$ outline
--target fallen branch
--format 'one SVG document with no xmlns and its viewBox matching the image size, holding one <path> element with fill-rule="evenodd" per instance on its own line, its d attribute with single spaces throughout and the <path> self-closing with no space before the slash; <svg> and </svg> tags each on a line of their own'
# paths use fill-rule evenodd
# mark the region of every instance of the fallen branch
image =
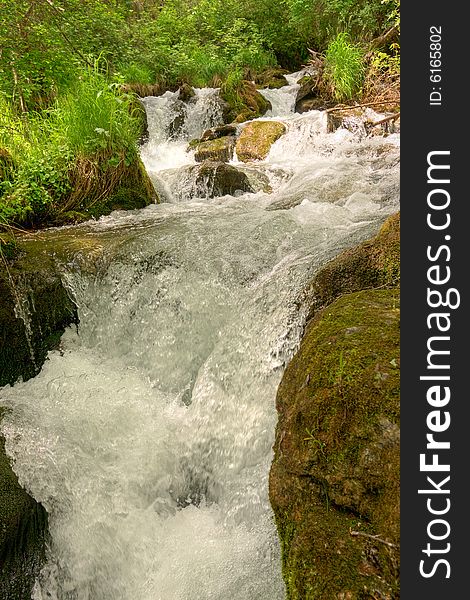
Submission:
<svg viewBox="0 0 470 600">
<path fill-rule="evenodd" d="M 399 36 L 399 32 L 397 27 L 393 25 L 387 32 L 380 36 L 372 40 L 369 47 L 373 50 L 387 45 L 396 38 L 397 40 Z"/>
<path fill-rule="evenodd" d="M 396 114 L 386 117 L 376 122 L 372 122 L 370 123 L 374 126 L 380 125 L 387 122 L 395 120 L 400 117 L 400 113 L 396 113 Z"/>
<path fill-rule="evenodd" d="M 350 530 L 350 535 L 353 537 L 359 537 L 357 536 L 365 537 L 384 544 L 392 548 L 398 548 L 398 546 L 388 541 L 383 539 L 378 535 L 374 535 L 368 534 L 363 532 Z"/>
<path fill-rule="evenodd" d="M 354 105 L 350 106 L 337 106 L 326 110 L 325 112 L 328 113 L 336 111 L 349 110 L 374 106 L 387 105 L 391 104 L 395 105 L 399 105 L 399 101 L 382 101 L 378 102 L 372 102 Z"/>
</svg>

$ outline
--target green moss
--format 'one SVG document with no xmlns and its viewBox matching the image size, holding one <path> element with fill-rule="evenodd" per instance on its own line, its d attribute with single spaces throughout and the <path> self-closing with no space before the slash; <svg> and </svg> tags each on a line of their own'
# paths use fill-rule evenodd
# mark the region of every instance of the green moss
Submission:
<svg viewBox="0 0 470 600">
<path fill-rule="evenodd" d="M 394 599 L 399 597 L 399 494 L 400 472 L 399 445 L 400 402 L 399 345 L 399 287 L 394 285 L 399 277 L 398 218 L 397 214 L 386 223 L 377 237 L 353 250 L 344 253 L 325 267 L 311 287 L 316 291 L 314 317 L 307 328 L 298 352 L 287 367 L 278 391 L 277 406 L 279 417 L 274 448 L 275 454 L 270 474 L 270 496 L 281 541 L 284 579 L 289 600 L 374 599 Z M 360 289 L 379 281 L 381 288 Z M 348 293 L 354 286 L 360 290 Z"/>
<path fill-rule="evenodd" d="M 196 149 L 195 156 L 196 161 L 201 162 L 207 160 L 211 160 L 225 162 L 229 162 L 233 156 L 235 145 L 235 138 L 232 136 L 227 136 L 199 143 Z"/>
<path fill-rule="evenodd" d="M 247 162 L 257 160 L 263 160 L 268 154 L 273 143 L 277 140 L 286 132 L 286 128 L 284 124 L 276 121 L 255 121 L 246 125 L 237 141 L 236 148 L 236 152 L 240 161 Z"/>
<path fill-rule="evenodd" d="M 226 123 L 240 123 L 263 116 L 271 107 L 270 101 L 269 103 L 256 88 L 255 84 L 249 81 L 242 81 L 241 84 L 234 88 L 222 87 L 221 96 L 228 106 L 225 112 L 224 119 Z"/>
</svg>

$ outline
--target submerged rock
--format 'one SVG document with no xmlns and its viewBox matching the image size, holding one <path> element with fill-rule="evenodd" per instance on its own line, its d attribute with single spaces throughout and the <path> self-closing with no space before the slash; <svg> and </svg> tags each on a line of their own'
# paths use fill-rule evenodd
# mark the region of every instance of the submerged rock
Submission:
<svg viewBox="0 0 470 600">
<path fill-rule="evenodd" d="M 314 285 L 314 316 L 305 333 L 299 350 L 288 366 L 278 390 L 277 407 L 279 416 L 274 447 L 275 454 L 270 473 L 270 499 L 275 515 L 282 548 L 283 573 L 289 600 L 329 600 L 335 598 L 371 598 L 387 600 L 399 598 L 399 484 L 400 480 L 399 435 L 399 304 L 397 240 L 398 216 L 385 223 L 378 237 L 351 252 L 344 253 L 326 268 Z M 383 288 L 369 289 L 377 281 L 382 281 Z"/>
<path fill-rule="evenodd" d="M 247 162 L 257 160 L 264 160 L 268 154 L 272 144 L 282 136 L 286 132 L 286 128 L 284 124 L 276 121 L 256 121 L 245 126 L 237 141 L 236 148 L 236 152 L 240 161 Z"/>
</svg>

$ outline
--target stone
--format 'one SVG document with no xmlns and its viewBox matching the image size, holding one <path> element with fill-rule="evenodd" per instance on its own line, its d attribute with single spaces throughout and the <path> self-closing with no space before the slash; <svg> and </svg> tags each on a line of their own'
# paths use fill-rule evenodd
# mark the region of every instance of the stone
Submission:
<svg viewBox="0 0 470 600">
<path fill-rule="evenodd" d="M 377 236 L 329 263 L 315 279 L 310 289 L 311 317 L 298 351 L 287 367 L 278 390 L 276 404 L 279 417 L 270 474 L 269 493 L 281 542 L 283 570 L 288 600 L 366 598 L 394 600 L 399 598 L 400 503 L 399 498 L 400 471 L 399 274 L 399 213 L 387 220 Z"/>
<path fill-rule="evenodd" d="M 276 121 L 255 121 L 245 126 L 237 140 L 236 151 L 239 160 L 246 162 L 257 160 L 264 160 L 268 154 L 272 144 L 282 136 L 286 131 L 285 125 Z"/>
<path fill-rule="evenodd" d="M 229 162 L 233 157 L 235 146 L 235 136 L 226 136 L 207 141 L 203 141 L 196 146 L 195 153 L 195 160 L 198 162 L 202 162 L 206 160 L 211 160 L 225 162 Z"/>
<path fill-rule="evenodd" d="M 190 197 L 207 197 L 211 198 L 229 195 L 233 196 L 237 193 L 255 192 L 255 189 L 246 173 L 233 166 L 222 162 L 211 161 L 207 160 L 200 165 L 190 167 L 188 174 L 190 181 L 192 181 L 191 189 L 189 193 Z"/>
<path fill-rule="evenodd" d="M 225 124 L 209 129 L 204 132 L 202 136 L 201 141 L 209 141 L 218 139 L 227 136 L 236 136 L 237 132 L 237 126 L 229 124 Z"/>
</svg>

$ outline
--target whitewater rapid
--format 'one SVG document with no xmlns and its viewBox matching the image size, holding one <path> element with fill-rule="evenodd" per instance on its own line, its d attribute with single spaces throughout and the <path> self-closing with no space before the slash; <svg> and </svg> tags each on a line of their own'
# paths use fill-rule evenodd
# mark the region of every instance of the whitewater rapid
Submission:
<svg viewBox="0 0 470 600">
<path fill-rule="evenodd" d="M 102 245 L 100 262 L 88 269 L 74 260 L 60 264 L 64 280 L 79 305 L 80 327 L 65 332 L 58 350 L 51 352 L 39 376 L 0 390 L 1 403 L 9 408 L 1 426 L 21 484 L 48 509 L 51 536 L 47 564 L 34 588 L 34 600 L 281 600 L 286 596 L 281 575 L 279 543 L 268 497 L 268 480 L 276 422 L 275 395 L 284 367 L 299 344 L 307 312 L 302 293 L 312 275 L 337 253 L 375 234 L 387 216 L 398 210 L 399 170 L 399 135 L 371 138 L 341 129 L 330 135 L 326 131 L 326 114 L 315 110 L 301 115 L 293 113 L 298 76 L 294 76 L 286 89 L 265 91 L 274 108 L 266 118 L 283 121 L 288 132 L 274 144 L 266 160 L 252 166 L 268 178 L 272 190 L 210 199 L 203 188 L 192 189 L 182 173 L 196 162 L 187 142 L 220 122 L 222 113 L 217 90 L 198 90 L 195 98 L 183 108 L 183 125 L 174 133 L 175 116 L 181 109 L 176 92 L 144 100 L 149 120 L 149 139 L 140 154 L 164 202 L 139 211 L 117 212 L 78 228 L 68 227 L 63 235 L 90 235 Z"/>
</svg>

